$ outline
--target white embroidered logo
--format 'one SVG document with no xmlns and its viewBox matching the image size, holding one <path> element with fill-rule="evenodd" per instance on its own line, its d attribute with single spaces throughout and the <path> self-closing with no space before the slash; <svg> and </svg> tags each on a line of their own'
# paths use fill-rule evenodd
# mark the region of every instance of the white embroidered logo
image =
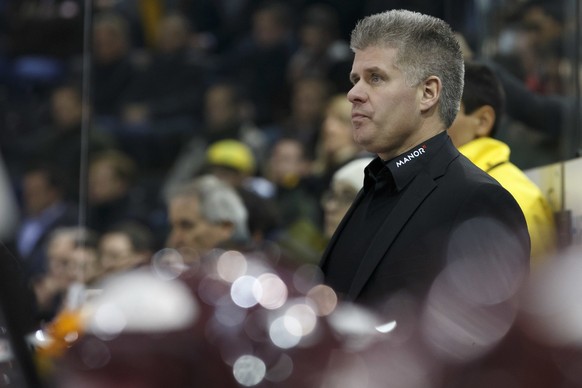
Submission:
<svg viewBox="0 0 582 388">
<path fill-rule="evenodd" d="M 396 162 L 396 167 L 399 167 L 405 164 L 411 160 L 418 157 L 423 154 L 424 154 L 426 149 L 426 145 L 423 145 L 422 147 L 409 153 L 409 154 L 405 156 L 401 159 Z"/>
</svg>

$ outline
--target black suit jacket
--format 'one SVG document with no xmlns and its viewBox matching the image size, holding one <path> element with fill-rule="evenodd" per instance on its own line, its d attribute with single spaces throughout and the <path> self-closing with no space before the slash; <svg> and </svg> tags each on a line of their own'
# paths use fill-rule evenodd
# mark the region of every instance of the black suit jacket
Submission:
<svg viewBox="0 0 582 388">
<path fill-rule="evenodd" d="M 481 272 L 494 282 L 497 275 L 505 278 L 515 276 L 516 283 L 522 271 L 527 271 L 529 264 L 530 241 L 523 213 L 513 198 L 501 185 L 458 152 L 448 138 L 445 143 L 400 193 L 396 206 L 379 230 L 365 230 L 366 224 L 361 226 L 365 233 L 375 233 L 372 243 L 362 254 L 358 269 L 353 275 L 349 289 L 343 297 L 347 300 L 371 304 L 381 303 L 394 293 L 404 290 L 420 297 L 424 296 L 437 276 L 448 264 L 457 263 L 460 267 Z M 343 265 L 334 259 L 334 249 L 338 239 L 358 238 L 345 234 L 345 227 L 363 197 L 362 189 L 331 239 L 322 257 L 321 266 L 326 268 Z M 333 283 L 332 279 L 326 278 L 327 282 Z"/>
</svg>

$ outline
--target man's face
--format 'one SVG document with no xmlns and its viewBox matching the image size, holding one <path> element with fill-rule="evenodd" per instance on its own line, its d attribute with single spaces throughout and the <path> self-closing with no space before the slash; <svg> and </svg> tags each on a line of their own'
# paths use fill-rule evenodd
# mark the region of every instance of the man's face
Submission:
<svg viewBox="0 0 582 388">
<path fill-rule="evenodd" d="M 102 266 L 103 272 L 108 274 L 123 271 L 129 269 L 136 264 L 136 252 L 134 252 L 130 238 L 126 235 L 122 233 L 113 233 L 107 233 L 101 237 L 99 245 L 100 261 Z"/>
<path fill-rule="evenodd" d="M 352 88 L 348 93 L 348 98 L 352 105 L 352 120 L 354 140 L 368 151 L 379 155 L 382 159 L 387 160 L 409 149 L 422 140 L 417 138 L 421 122 L 420 99 L 423 90 L 418 86 L 407 86 L 403 72 L 394 66 L 397 49 L 385 47 L 369 47 L 363 50 L 356 50 L 350 78 L 353 84 Z"/>
<path fill-rule="evenodd" d="M 94 205 L 105 203 L 115 200 L 123 196 L 127 190 L 127 184 L 124 182 L 115 174 L 114 167 L 109 161 L 101 160 L 92 163 L 89 168 L 88 181 L 88 194 L 89 202 Z"/>
<path fill-rule="evenodd" d="M 46 176 L 41 172 L 37 171 L 33 171 L 26 174 L 23 179 L 23 196 L 27 213 L 32 216 L 36 216 L 58 201 L 61 198 L 58 190 L 50 186 Z"/>
<path fill-rule="evenodd" d="M 269 160 L 269 178 L 274 182 L 283 186 L 292 185 L 296 184 L 301 177 L 307 173 L 307 164 L 303 157 L 303 146 L 298 141 L 292 140 L 282 140 L 275 145 Z"/>
<path fill-rule="evenodd" d="M 305 123 L 313 122 L 319 120 L 323 114 L 327 98 L 325 87 L 320 81 L 309 79 L 297 83 L 292 94 L 291 108 L 293 112 L 293 116 L 299 121 Z"/>
<path fill-rule="evenodd" d="M 235 102 L 234 92 L 227 87 L 219 85 L 208 90 L 205 97 L 205 119 L 209 130 L 218 131 L 230 129 L 234 125 L 238 124 L 241 120 L 239 116 L 240 112 L 240 108 Z"/>
<path fill-rule="evenodd" d="M 76 265 L 73 253 L 75 246 L 73 239 L 72 239 L 67 236 L 57 236 L 50 243 L 47 250 L 48 266 L 49 274 L 61 287 L 65 287 L 72 283 L 75 279 L 75 271 Z"/>
<path fill-rule="evenodd" d="M 168 54 L 169 53 L 174 53 L 187 45 L 188 35 L 188 29 L 181 18 L 177 16 L 168 16 L 161 21 L 157 30 L 157 48 L 160 52 Z"/>
<path fill-rule="evenodd" d="M 122 57 L 126 53 L 128 48 L 126 40 L 120 27 L 115 26 L 108 23 L 102 23 L 94 25 L 93 38 L 94 56 L 96 60 L 101 63 L 108 64 L 113 62 Z"/>
<path fill-rule="evenodd" d="M 101 268 L 99 263 L 97 250 L 92 247 L 88 247 L 78 246 L 71 253 L 71 257 L 73 261 L 72 274 L 75 281 L 86 284 L 91 282 L 98 278 L 101 274 Z"/>
<path fill-rule="evenodd" d="M 187 248 L 192 249 L 201 254 L 205 253 L 231 238 L 233 231 L 232 226 L 224 223 L 213 223 L 206 220 L 201 211 L 199 202 L 197 198 L 188 196 L 172 198 L 169 207 L 169 220 L 171 227 L 171 231 L 168 240 L 168 246 L 174 248 Z"/>
<path fill-rule="evenodd" d="M 355 147 L 352 132 L 351 113 L 347 112 L 347 117 L 341 117 L 335 112 L 328 112 L 323 123 L 321 132 L 324 151 L 328 154 L 335 155 L 346 149 L 350 149 Z M 351 109 L 348 103 L 346 109 Z"/>
<path fill-rule="evenodd" d="M 76 92 L 66 87 L 65 88 L 61 88 L 54 91 L 51 97 L 51 112 L 53 120 L 57 127 L 62 130 L 65 130 L 74 128 L 81 123 L 82 115 L 82 105 Z"/>
</svg>

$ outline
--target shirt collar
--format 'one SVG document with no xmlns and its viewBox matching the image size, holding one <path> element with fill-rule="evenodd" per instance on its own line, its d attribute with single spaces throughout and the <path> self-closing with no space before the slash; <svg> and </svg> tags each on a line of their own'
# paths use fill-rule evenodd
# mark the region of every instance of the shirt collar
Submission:
<svg viewBox="0 0 582 388">
<path fill-rule="evenodd" d="M 364 189 L 366 190 L 370 189 L 379 190 L 386 187 L 389 191 L 393 191 L 395 187 L 394 179 L 390 170 L 386 166 L 384 162 L 379 157 L 375 157 L 367 166 L 364 171 Z"/>
<path fill-rule="evenodd" d="M 397 190 L 401 190 L 422 170 L 427 168 L 428 163 L 434 155 L 445 143 L 448 138 L 446 131 L 440 133 L 392 159 L 385 162 L 386 166 L 391 173 L 395 183 Z"/>
</svg>

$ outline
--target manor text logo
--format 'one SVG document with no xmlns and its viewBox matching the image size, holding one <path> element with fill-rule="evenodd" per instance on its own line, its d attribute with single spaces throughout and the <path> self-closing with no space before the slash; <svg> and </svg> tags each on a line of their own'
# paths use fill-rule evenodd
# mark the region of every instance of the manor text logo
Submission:
<svg viewBox="0 0 582 388">
<path fill-rule="evenodd" d="M 424 154 L 426 151 L 427 146 L 425 145 L 424 145 L 418 149 L 413 151 L 406 155 L 401 159 L 397 161 L 396 162 L 396 167 L 399 167 L 405 164 L 411 160 L 420 156 Z"/>
</svg>

